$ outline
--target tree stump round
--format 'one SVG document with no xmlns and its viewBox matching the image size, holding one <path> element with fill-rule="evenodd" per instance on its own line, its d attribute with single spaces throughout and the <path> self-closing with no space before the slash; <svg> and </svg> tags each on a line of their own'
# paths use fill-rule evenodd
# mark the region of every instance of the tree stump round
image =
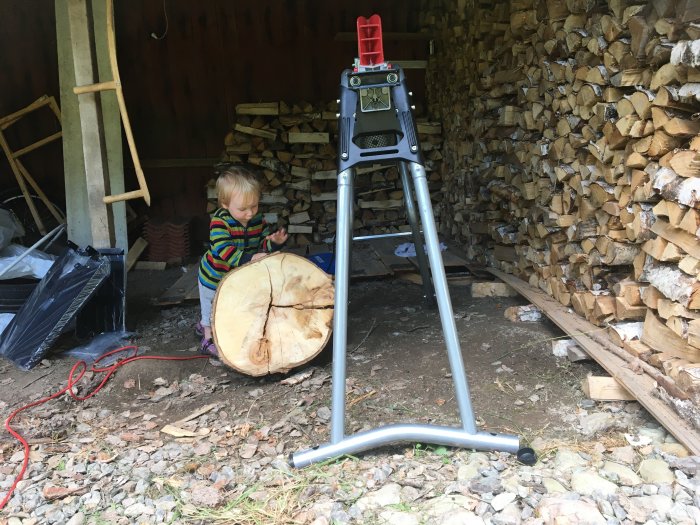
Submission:
<svg viewBox="0 0 700 525">
<path fill-rule="evenodd" d="M 332 278 L 313 263 L 302 257 L 292 254 L 278 252 L 238 268 L 228 273 L 219 284 L 214 300 L 212 312 L 212 329 L 214 341 L 219 351 L 219 357 L 226 365 L 241 373 L 252 376 L 261 376 L 274 373 L 284 373 L 311 360 L 320 353 L 328 341 L 332 330 L 334 291 Z"/>
</svg>

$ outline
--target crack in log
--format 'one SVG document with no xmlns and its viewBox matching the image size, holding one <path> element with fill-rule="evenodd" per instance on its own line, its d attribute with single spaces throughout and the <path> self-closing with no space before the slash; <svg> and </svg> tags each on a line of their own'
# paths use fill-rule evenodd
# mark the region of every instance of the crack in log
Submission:
<svg viewBox="0 0 700 525">
<path fill-rule="evenodd" d="M 262 336 L 260 340 L 259 351 L 263 344 L 267 345 L 266 346 L 265 351 L 265 361 L 267 365 L 267 373 L 271 374 L 270 367 L 269 340 L 266 336 L 268 329 L 268 325 L 270 321 L 270 317 L 272 313 L 273 304 L 272 276 L 269 267 L 265 266 L 268 274 L 269 282 L 270 295 L 268 303 L 268 308 L 267 313 L 265 319 Z"/>
</svg>

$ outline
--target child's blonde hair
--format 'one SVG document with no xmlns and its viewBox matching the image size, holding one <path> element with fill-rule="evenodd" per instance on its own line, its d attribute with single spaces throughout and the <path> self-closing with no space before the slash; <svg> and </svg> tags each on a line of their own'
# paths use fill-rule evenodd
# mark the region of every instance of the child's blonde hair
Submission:
<svg viewBox="0 0 700 525">
<path fill-rule="evenodd" d="M 216 184 L 218 203 L 220 207 L 229 203 L 232 195 L 237 192 L 251 201 L 255 198 L 259 199 L 261 192 L 261 183 L 255 174 L 250 170 L 243 166 L 234 166 L 219 175 Z"/>
</svg>

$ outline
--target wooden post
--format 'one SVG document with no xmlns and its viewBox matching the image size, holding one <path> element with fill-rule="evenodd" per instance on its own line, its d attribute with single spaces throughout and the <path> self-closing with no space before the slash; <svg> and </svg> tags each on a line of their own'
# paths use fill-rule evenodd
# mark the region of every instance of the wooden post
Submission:
<svg viewBox="0 0 700 525">
<path fill-rule="evenodd" d="M 113 217 L 103 199 L 109 192 L 109 183 L 101 106 L 97 94 L 91 93 L 79 97 L 80 126 L 82 134 L 83 152 L 85 163 L 85 170 L 92 246 L 98 248 L 108 248 L 115 246 L 115 239 Z M 68 14 L 76 82 L 79 85 L 94 84 L 97 79 L 97 69 L 94 45 L 91 5 L 90 0 L 68 0 Z"/>
</svg>

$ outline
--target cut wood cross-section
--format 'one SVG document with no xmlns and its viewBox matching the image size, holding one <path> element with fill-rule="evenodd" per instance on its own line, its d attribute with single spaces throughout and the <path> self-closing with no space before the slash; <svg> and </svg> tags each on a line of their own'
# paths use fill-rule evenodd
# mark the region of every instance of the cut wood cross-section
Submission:
<svg viewBox="0 0 700 525">
<path fill-rule="evenodd" d="M 284 373 L 311 360 L 322 351 L 330 337 L 333 317 L 334 291 L 332 278 L 313 263 L 302 257 L 288 253 L 277 253 L 240 267 L 225 276 L 218 287 L 213 306 L 212 325 L 214 340 L 219 351 L 219 356 L 224 363 L 237 371 L 250 376 L 259 376 L 276 373 Z"/>
</svg>

